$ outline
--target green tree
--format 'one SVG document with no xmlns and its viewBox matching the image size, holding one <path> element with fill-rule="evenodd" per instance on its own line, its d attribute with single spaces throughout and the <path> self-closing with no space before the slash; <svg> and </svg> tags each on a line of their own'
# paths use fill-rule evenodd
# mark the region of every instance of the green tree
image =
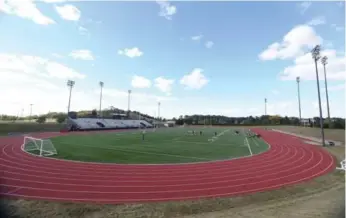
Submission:
<svg viewBox="0 0 346 218">
<path fill-rule="evenodd" d="M 36 122 L 41 124 L 46 122 L 46 116 L 39 116 L 36 121 Z"/>
<path fill-rule="evenodd" d="M 55 118 L 57 123 L 61 124 L 62 123 L 65 121 L 66 117 L 65 115 L 60 115 Z"/>
</svg>

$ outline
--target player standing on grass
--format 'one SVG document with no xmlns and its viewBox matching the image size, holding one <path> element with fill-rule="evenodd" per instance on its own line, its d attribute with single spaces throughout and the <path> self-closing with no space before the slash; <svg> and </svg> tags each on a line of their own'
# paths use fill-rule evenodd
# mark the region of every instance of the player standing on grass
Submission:
<svg viewBox="0 0 346 218">
<path fill-rule="evenodd" d="M 145 137 L 145 135 L 146 131 L 144 129 L 142 132 L 142 141 L 144 141 Z"/>
</svg>

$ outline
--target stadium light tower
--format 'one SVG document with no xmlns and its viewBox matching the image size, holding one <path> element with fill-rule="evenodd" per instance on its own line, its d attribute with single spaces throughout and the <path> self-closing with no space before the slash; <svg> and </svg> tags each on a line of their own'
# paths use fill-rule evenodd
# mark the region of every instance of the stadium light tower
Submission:
<svg viewBox="0 0 346 218">
<path fill-rule="evenodd" d="M 30 104 L 30 113 L 29 118 L 31 122 L 32 119 L 32 108 L 33 104 Z"/>
<path fill-rule="evenodd" d="M 298 99 L 299 113 L 299 119 L 301 125 L 301 107 L 300 92 L 300 77 L 296 77 L 297 86 L 298 94 Z"/>
<path fill-rule="evenodd" d="M 70 89 L 69 94 L 68 109 L 68 114 L 70 112 L 70 108 L 71 98 L 72 90 L 75 84 L 75 81 L 69 80 L 67 81 L 67 85 L 69 88 Z"/>
<path fill-rule="evenodd" d="M 265 117 L 267 114 L 267 98 L 264 99 L 265 107 Z"/>
<path fill-rule="evenodd" d="M 316 78 L 317 82 L 317 86 L 318 98 L 319 106 L 320 124 L 321 132 L 322 142 L 322 146 L 325 146 L 324 130 L 323 125 L 323 117 L 322 112 L 321 99 L 320 92 L 319 79 L 318 68 L 317 64 L 319 59 L 321 58 L 320 53 L 321 48 L 320 45 L 317 45 L 312 49 L 311 54 L 312 52 L 312 57 L 315 63 Z"/>
<path fill-rule="evenodd" d="M 160 118 L 160 102 L 158 102 L 158 121 Z"/>
<path fill-rule="evenodd" d="M 104 82 L 100 81 L 99 84 L 101 89 L 100 92 L 100 97 L 99 112 L 101 118 L 102 116 L 102 106 L 101 108 L 102 104 L 102 92 L 104 84 Z"/>
<path fill-rule="evenodd" d="M 321 60 L 322 63 L 324 67 L 324 73 L 325 85 L 326 97 L 327 105 L 328 121 L 328 127 L 331 128 L 330 110 L 329 103 L 328 90 L 327 83 L 326 68 L 328 58 L 325 55 Z"/>
<path fill-rule="evenodd" d="M 130 100 L 131 90 L 128 90 L 128 113 L 130 110 Z"/>
</svg>

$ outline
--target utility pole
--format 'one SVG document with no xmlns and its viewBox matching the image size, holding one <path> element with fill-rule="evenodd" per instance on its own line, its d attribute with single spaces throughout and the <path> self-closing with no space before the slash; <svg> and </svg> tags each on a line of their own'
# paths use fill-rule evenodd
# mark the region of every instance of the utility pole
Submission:
<svg viewBox="0 0 346 218">
<path fill-rule="evenodd" d="M 329 103 L 328 90 L 327 83 L 326 68 L 328 58 L 325 55 L 321 60 L 322 63 L 324 67 L 324 73 L 325 85 L 326 97 L 327 105 L 328 121 L 328 127 L 331 128 L 331 124 L 330 111 Z"/>
<path fill-rule="evenodd" d="M 302 120 L 301 115 L 301 107 L 300 92 L 300 77 L 296 77 L 297 86 L 298 90 L 298 99 L 299 113 L 299 120 L 300 124 L 299 122 L 300 125 L 302 121 L 301 118 Z"/>
<path fill-rule="evenodd" d="M 99 111 L 99 116 L 102 117 L 102 106 L 101 108 L 102 102 L 102 92 L 104 84 L 101 80 L 99 83 L 101 89 L 100 92 L 100 96 Z"/>
<path fill-rule="evenodd" d="M 317 64 L 319 59 L 321 58 L 320 55 L 320 45 L 317 45 L 312 49 L 311 54 L 312 52 L 312 57 L 315 63 L 316 78 L 317 84 L 318 99 L 319 105 L 320 124 L 320 125 L 322 141 L 322 145 L 324 148 L 325 144 L 325 140 L 323 124 L 323 117 L 322 112 L 321 99 L 320 92 L 319 79 L 318 68 Z"/>
<path fill-rule="evenodd" d="M 68 110 L 67 117 L 69 112 L 70 112 L 70 108 L 71 98 L 72 90 L 75 84 L 75 81 L 69 80 L 67 82 L 67 86 L 68 86 L 70 90 L 69 91 L 69 95 L 68 106 Z"/>
</svg>

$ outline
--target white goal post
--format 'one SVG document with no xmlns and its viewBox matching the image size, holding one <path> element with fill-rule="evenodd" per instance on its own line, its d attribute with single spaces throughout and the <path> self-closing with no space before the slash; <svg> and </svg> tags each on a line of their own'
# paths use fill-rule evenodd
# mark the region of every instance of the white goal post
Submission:
<svg viewBox="0 0 346 218">
<path fill-rule="evenodd" d="M 57 153 L 56 149 L 50 139 L 41 139 L 28 136 L 24 136 L 24 139 L 22 147 L 24 151 L 35 151 L 39 152 L 39 156 L 49 156 L 56 155 Z"/>
</svg>

